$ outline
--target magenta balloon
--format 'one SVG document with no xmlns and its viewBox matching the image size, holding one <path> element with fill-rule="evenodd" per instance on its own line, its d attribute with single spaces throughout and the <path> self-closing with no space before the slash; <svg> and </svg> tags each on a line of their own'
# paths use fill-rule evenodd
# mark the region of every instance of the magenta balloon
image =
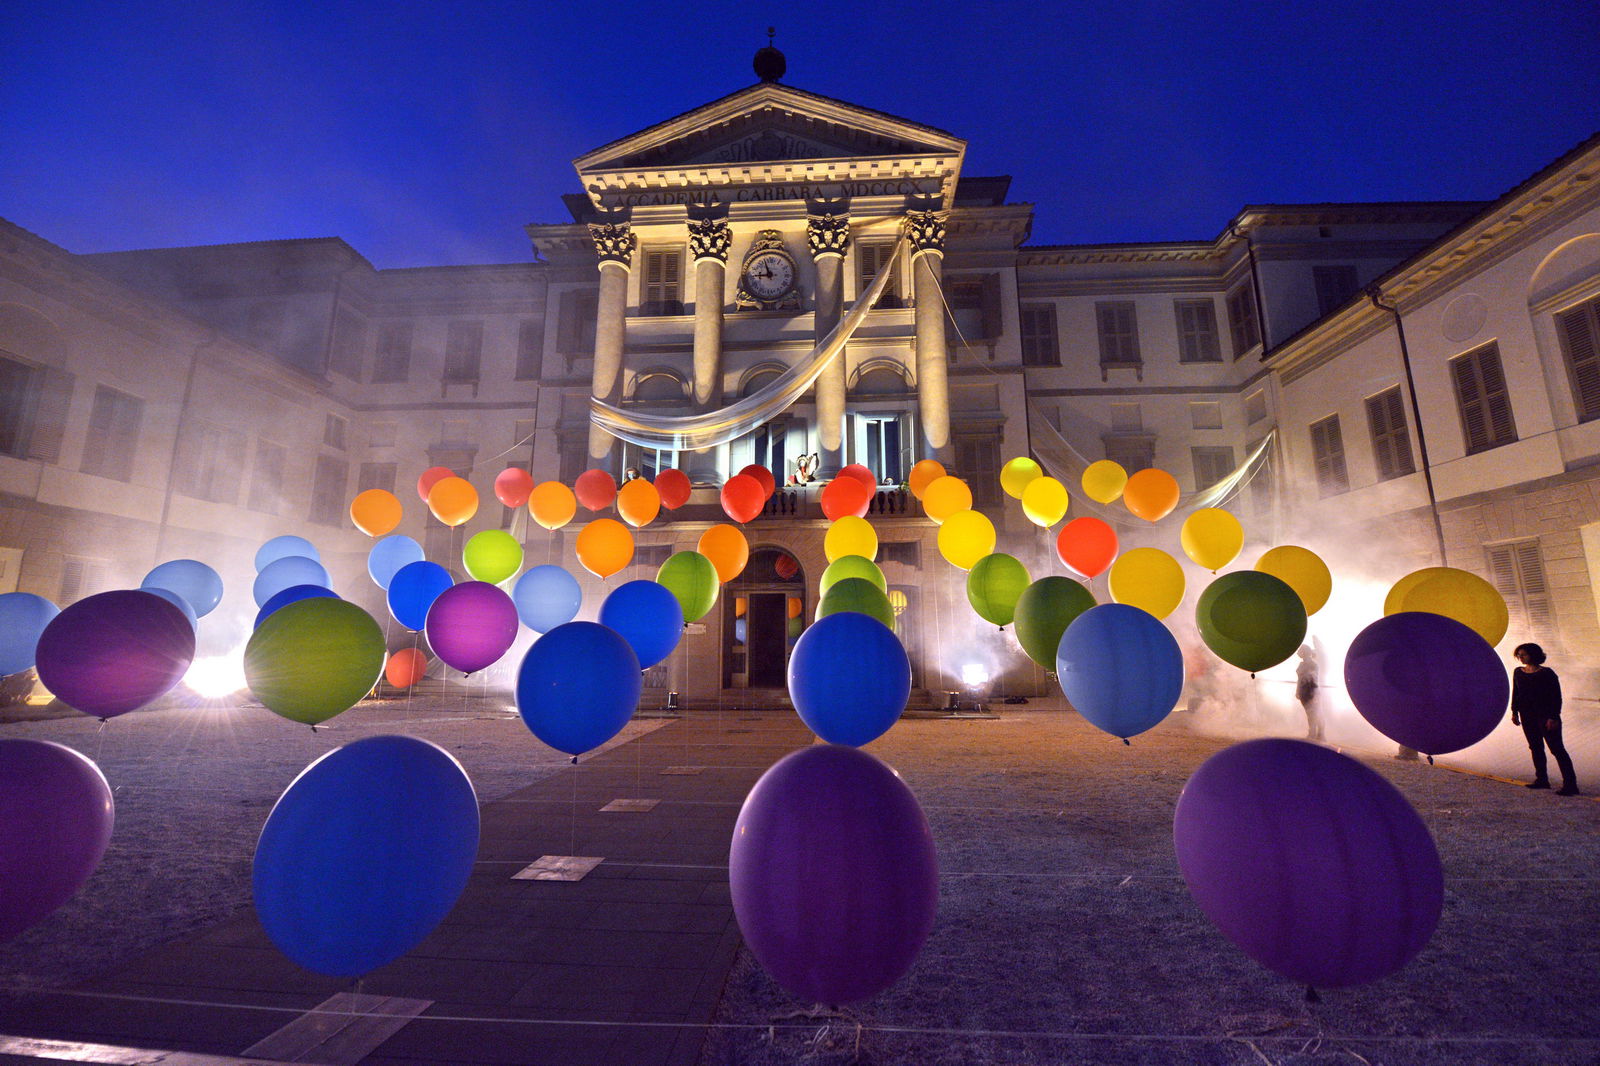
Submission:
<svg viewBox="0 0 1600 1066">
<path fill-rule="evenodd" d="M 1461 750 L 1487 737 L 1503 717 L 1509 700 L 1509 679 L 1492 646 L 1471 628 L 1451 618 L 1433 613 L 1403 612 L 1387 616 L 1366 627 L 1351 644 L 1344 664 L 1346 690 L 1360 714 L 1384 736 L 1419 752 L 1438 754 Z"/>
<path fill-rule="evenodd" d="M 1333 750 L 1298 740 L 1260 739 L 1234 745 L 1209 758 L 1186 783 L 1175 812 L 1174 837 L 1179 867 L 1198 905 L 1226 936 L 1257 962 L 1295 981 L 1315 987 L 1342 987 L 1376 980 L 1402 967 L 1427 944 L 1439 919 L 1443 901 L 1443 878 L 1438 852 L 1425 825 L 1397 789 L 1367 767 Z"/>
<path fill-rule="evenodd" d="M 77 893 L 100 863 L 110 839 L 114 820 L 113 798 L 106 780 L 94 763 L 76 751 L 54 743 L 29 739 L 0 739 L 0 944 L 47 917 Z"/>
<path fill-rule="evenodd" d="M 779 984 L 803 1001 L 837 1005 L 865 1000 L 892 985 L 911 966 L 933 926 L 938 896 L 937 859 L 929 826 L 912 792 L 892 769 L 867 753 L 845 746 L 817 745 L 791 753 L 765 772 L 746 798 L 736 824 L 729 860 L 732 899 L 740 930 L 759 961 Z"/>
<path fill-rule="evenodd" d="M 182 678 L 195 654 L 195 631 L 181 609 L 157 595 L 141 590 L 118 590 L 87 597 L 62 610 L 43 631 L 38 644 L 36 668 L 41 682 L 57 699 L 82 712 L 104 719 L 145 705 L 172 689 Z"/>
<path fill-rule="evenodd" d="M 425 628 L 429 645 L 437 656 L 448 665 L 469 674 L 492 665 L 500 659 L 515 640 L 519 622 L 515 604 L 507 593 L 495 585 L 479 581 L 470 581 L 451 586 L 439 595 L 428 610 Z"/>
</svg>

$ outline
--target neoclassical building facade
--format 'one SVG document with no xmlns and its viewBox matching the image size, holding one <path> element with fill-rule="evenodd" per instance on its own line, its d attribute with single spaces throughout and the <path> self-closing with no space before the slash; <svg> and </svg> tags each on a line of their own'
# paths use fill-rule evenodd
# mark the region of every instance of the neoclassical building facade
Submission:
<svg viewBox="0 0 1600 1066">
<path fill-rule="evenodd" d="M 1009 550 L 1039 575 L 1064 572 L 1045 534 L 998 487 L 999 466 L 1012 456 L 1072 454 L 1170 470 L 1188 494 L 1216 485 L 1265 442 L 1268 461 L 1231 502 L 1251 536 L 1244 563 L 1272 543 L 1303 543 L 1374 584 L 1441 560 L 1491 578 L 1512 604 L 1512 639 L 1550 644 L 1581 690 L 1600 696 L 1600 629 L 1594 585 L 1600 560 L 1600 139 L 1590 139 L 1496 201 L 1248 205 L 1208 240 L 1085 246 L 1030 245 L 1031 204 L 1010 200 L 1010 178 L 964 174 L 966 142 L 955 134 L 783 84 L 781 59 L 763 55 L 757 84 L 580 155 L 562 220 L 528 225 L 528 263 L 379 271 L 336 237 L 76 256 L 10 224 L 0 224 L 0 584 L 64 601 L 134 582 L 158 560 L 189 555 L 218 565 L 230 590 L 201 643 L 225 652 L 249 633 L 251 553 L 267 536 L 296 532 L 319 544 L 345 594 L 382 612 L 346 507 L 360 489 L 391 488 L 408 503 L 402 531 L 458 571 L 461 536 L 500 526 L 524 539 L 529 561 L 578 568 L 572 540 L 586 517 L 553 534 L 493 500 L 493 475 L 512 464 L 569 484 L 585 469 L 689 472 L 697 487 L 689 504 L 638 531 L 635 563 L 611 582 L 644 575 L 721 520 L 716 487 L 751 462 L 768 467 L 782 487 L 747 529 L 753 563 L 650 683 L 700 701 L 778 698 L 795 599 L 810 619 L 824 560 L 820 485 L 843 464 L 866 464 L 882 483 L 869 514 L 920 690 L 937 700 L 977 664 L 999 691 L 1047 692 L 1050 680 L 966 606 L 962 576 L 938 555 L 934 527 L 901 486 L 912 464 L 931 457 L 966 479 Z M 728 441 L 690 451 L 621 440 L 591 419 L 592 400 L 641 416 L 708 418 L 764 391 L 833 334 L 884 269 L 882 293 L 803 397 Z M 470 477 L 485 505 L 462 531 L 431 519 L 411 486 L 433 465 Z M 1126 518 L 1123 540 L 1178 551 L 1176 530 Z M 585 617 L 594 617 L 607 585 L 586 577 Z M 787 485 L 814 454 L 820 480 Z M 1195 570 L 1180 632 L 1204 576 Z"/>
</svg>

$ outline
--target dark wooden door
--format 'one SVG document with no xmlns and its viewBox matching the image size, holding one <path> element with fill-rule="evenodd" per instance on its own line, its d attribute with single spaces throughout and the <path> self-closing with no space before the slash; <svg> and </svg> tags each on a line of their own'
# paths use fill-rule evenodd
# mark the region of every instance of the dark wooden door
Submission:
<svg viewBox="0 0 1600 1066">
<path fill-rule="evenodd" d="M 747 640 L 748 670 L 748 686 L 754 688 L 781 688 L 786 686 L 786 662 L 785 647 L 787 620 L 787 596 L 783 593 L 754 593 L 749 596 Z"/>
</svg>

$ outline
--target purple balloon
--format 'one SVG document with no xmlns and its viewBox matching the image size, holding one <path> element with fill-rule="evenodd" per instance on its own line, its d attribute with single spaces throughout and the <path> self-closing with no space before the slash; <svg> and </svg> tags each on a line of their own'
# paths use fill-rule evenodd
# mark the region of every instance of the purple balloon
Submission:
<svg viewBox="0 0 1600 1066">
<path fill-rule="evenodd" d="M 1351 645 L 1344 664 L 1347 693 L 1361 715 L 1385 737 L 1423 753 L 1438 754 L 1461 750 L 1485 738 L 1503 718 L 1509 701 L 1509 680 L 1492 647 L 1470 627 L 1443 615 L 1405 611 L 1382 618 L 1365 628 Z"/>
<path fill-rule="evenodd" d="M 164 598 L 142 590 L 118 590 L 90 596 L 64 609 L 45 629 L 39 640 L 36 668 L 41 682 L 56 698 L 82 712 L 105 719 L 146 705 L 176 686 L 193 660 L 196 642 L 195 631 L 182 611 Z"/>
<path fill-rule="evenodd" d="M 1369 768 L 1332 750 L 1296 739 L 1260 739 L 1234 745 L 1209 758 L 1186 783 L 1175 812 L 1174 839 L 1179 867 L 1197 904 L 1225 935 L 1257 962 L 1295 981 L 1315 987 L 1342 987 L 1376 980 L 1402 967 L 1427 944 L 1439 919 L 1443 901 L 1443 876 L 1438 854 L 1428 829 L 1398 790 Z"/>
<path fill-rule="evenodd" d="M 0 944 L 40 921 L 74 896 L 99 865 L 111 837 L 114 818 L 113 795 L 100 769 L 84 755 L 58 744 L 30 739 L 0 739 L 0 905 Z"/>
<path fill-rule="evenodd" d="M 479 581 L 471 581 L 454 585 L 440 593 L 428 610 L 425 629 L 429 644 L 436 655 L 449 666 L 469 674 L 494 664 L 504 655 L 516 638 L 519 622 L 515 604 L 507 593 L 495 585 Z"/>
<path fill-rule="evenodd" d="M 912 792 L 892 769 L 864 751 L 837 745 L 818 745 L 791 753 L 765 772 L 746 798 L 735 827 L 730 856 L 731 895 L 740 930 L 759 961 L 778 983 L 802 1000 L 837 1005 L 865 1000 L 892 985 L 911 966 L 933 926 L 938 896 L 937 858 L 929 826 Z"/>
</svg>

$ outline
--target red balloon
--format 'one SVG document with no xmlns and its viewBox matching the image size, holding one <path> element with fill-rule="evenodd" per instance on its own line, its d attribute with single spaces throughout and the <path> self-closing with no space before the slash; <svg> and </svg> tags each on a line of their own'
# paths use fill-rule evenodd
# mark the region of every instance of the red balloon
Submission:
<svg viewBox="0 0 1600 1066">
<path fill-rule="evenodd" d="M 780 579 L 789 580 L 796 576 L 799 570 L 798 561 L 791 555 L 786 553 L 781 555 L 774 561 L 774 570 Z"/>
<path fill-rule="evenodd" d="M 574 487 L 575 496 L 583 506 L 593 512 L 598 512 L 611 505 L 617 495 L 617 484 L 614 478 L 609 472 L 599 469 L 591 469 L 580 475 L 576 480 Z"/>
<path fill-rule="evenodd" d="M 654 485 L 658 492 L 663 506 L 669 510 L 675 510 L 688 502 L 691 492 L 691 482 L 683 472 L 673 467 L 659 472 L 654 481 Z"/>
<path fill-rule="evenodd" d="M 1107 523 L 1097 518 L 1085 516 L 1068 521 L 1059 531 L 1056 544 L 1058 555 L 1066 566 L 1087 578 L 1093 578 L 1106 570 L 1118 555 L 1119 543 L 1115 530 Z"/>
<path fill-rule="evenodd" d="M 760 482 L 746 474 L 737 474 L 727 480 L 721 488 L 721 503 L 726 514 L 736 522 L 746 523 L 760 514 L 767 498 Z"/>
<path fill-rule="evenodd" d="M 423 502 L 427 502 L 429 494 L 436 483 L 445 478 L 455 476 L 454 470 L 444 467 L 435 467 L 425 470 L 419 477 L 417 486 L 419 495 Z"/>
<path fill-rule="evenodd" d="M 760 483 L 766 497 L 770 498 L 776 490 L 776 479 L 770 470 L 764 466 L 757 464 L 750 464 L 741 470 L 738 474 L 752 477 Z"/>
<path fill-rule="evenodd" d="M 505 506 L 515 508 L 523 506 L 527 501 L 535 483 L 530 473 L 515 467 L 504 470 L 494 480 L 494 491 L 496 496 Z"/>
<path fill-rule="evenodd" d="M 841 471 L 841 475 L 828 483 L 823 489 L 820 500 L 823 512 L 828 519 L 835 521 L 847 515 L 865 518 L 875 493 L 875 488 L 869 488 L 860 480 Z"/>
<path fill-rule="evenodd" d="M 839 472 L 839 476 L 852 478 L 858 481 L 866 487 L 869 493 L 876 493 L 879 485 L 876 475 L 867 467 L 861 464 L 853 464 L 843 467 Z"/>
</svg>

